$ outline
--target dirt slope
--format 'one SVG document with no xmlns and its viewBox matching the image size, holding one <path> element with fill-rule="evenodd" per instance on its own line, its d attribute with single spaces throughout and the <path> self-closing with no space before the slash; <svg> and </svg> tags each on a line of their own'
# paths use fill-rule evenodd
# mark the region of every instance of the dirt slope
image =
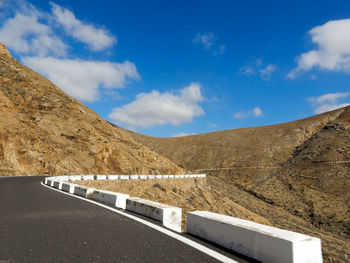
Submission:
<svg viewBox="0 0 350 263">
<path fill-rule="evenodd" d="M 46 174 L 55 175 L 63 174 L 130 173 L 176 173 L 181 172 L 181 168 L 172 162 L 132 139 L 124 130 L 114 127 L 101 118 L 97 114 L 74 99 L 68 96 L 46 79 L 12 58 L 4 46 L 0 44 L 0 175 Z"/>
</svg>

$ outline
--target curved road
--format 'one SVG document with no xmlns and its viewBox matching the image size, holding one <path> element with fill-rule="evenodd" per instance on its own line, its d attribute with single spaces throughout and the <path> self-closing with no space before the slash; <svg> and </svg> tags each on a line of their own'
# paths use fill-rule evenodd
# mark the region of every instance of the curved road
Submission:
<svg viewBox="0 0 350 263">
<path fill-rule="evenodd" d="M 183 262 L 219 262 L 215 259 L 171 237 L 140 223 L 96 205 L 49 189 L 40 184 L 44 177 L 38 176 L 28 177 L 6 177 L 0 178 L 0 263 L 7 262 Z M 236 258 L 224 251 L 213 248 L 231 258 Z"/>
</svg>

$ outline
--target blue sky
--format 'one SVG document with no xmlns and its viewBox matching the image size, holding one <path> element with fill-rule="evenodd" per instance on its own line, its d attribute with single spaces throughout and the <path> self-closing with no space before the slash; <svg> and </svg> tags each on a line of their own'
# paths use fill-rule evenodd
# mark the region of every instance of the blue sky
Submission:
<svg viewBox="0 0 350 263">
<path fill-rule="evenodd" d="M 227 129 L 274 124 L 298 119 L 350 104 L 350 2 L 345 0 L 323 1 L 129 1 L 21 1 L 0 0 L 0 42 L 5 43 L 13 56 L 51 80 L 67 93 L 94 110 L 104 118 L 122 127 L 153 136 L 169 136 L 201 133 Z"/>
</svg>

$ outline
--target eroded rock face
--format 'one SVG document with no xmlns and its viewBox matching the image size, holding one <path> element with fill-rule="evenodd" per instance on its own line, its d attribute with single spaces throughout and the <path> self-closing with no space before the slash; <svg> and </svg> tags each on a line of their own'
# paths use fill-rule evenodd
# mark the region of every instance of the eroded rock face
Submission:
<svg viewBox="0 0 350 263">
<path fill-rule="evenodd" d="M 21 64 L 11 57 L 5 46 L 0 45 L 0 175 L 48 174 L 53 175 L 72 174 L 76 173 L 86 174 L 151 173 L 182 173 L 182 169 L 171 161 L 161 156 L 133 139 L 122 129 L 113 126 L 101 118 L 97 114 L 74 99 L 68 96 L 48 80 Z"/>
</svg>

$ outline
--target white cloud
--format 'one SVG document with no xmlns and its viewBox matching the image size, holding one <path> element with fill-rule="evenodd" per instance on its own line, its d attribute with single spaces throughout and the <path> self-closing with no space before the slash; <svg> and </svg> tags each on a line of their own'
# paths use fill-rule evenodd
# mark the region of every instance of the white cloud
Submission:
<svg viewBox="0 0 350 263">
<path fill-rule="evenodd" d="M 160 93 L 154 90 L 150 93 L 144 93 L 138 94 L 135 101 L 131 103 L 118 108 L 114 108 L 109 117 L 112 121 L 120 125 L 124 125 L 131 129 L 152 127 L 159 125 L 168 124 L 179 125 L 191 121 L 194 117 L 204 115 L 204 110 L 197 104 L 203 100 L 199 83 L 191 83 L 190 85 L 180 90 L 180 94 L 176 95 L 170 92 Z"/>
<path fill-rule="evenodd" d="M 185 132 L 182 132 L 175 134 L 171 137 L 182 137 L 186 136 L 195 135 L 195 133 L 191 133 L 189 134 Z"/>
<path fill-rule="evenodd" d="M 28 6 L 21 12 L 16 12 L 15 16 L 6 20 L 0 30 L 0 41 L 9 48 L 20 54 L 30 54 L 34 55 L 45 56 L 50 54 L 59 55 L 61 56 L 66 54 L 67 46 L 63 43 L 61 39 L 54 34 L 49 26 L 43 23 L 39 22 L 39 18 L 45 17 L 44 13 L 39 12 L 32 6 Z"/>
<path fill-rule="evenodd" d="M 348 106 L 350 105 L 350 102 L 339 102 L 339 100 L 345 99 L 349 97 L 350 93 L 350 92 L 345 92 L 343 93 L 337 92 L 335 93 L 330 93 L 322 95 L 318 97 L 314 97 L 308 98 L 308 100 L 311 104 L 314 109 L 314 113 L 318 114 L 329 111 Z"/>
<path fill-rule="evenodd" d="M 240 111 L 234 114 L 233 117 L 237 119 L 253 118 L 257 118 L 262 116 L 263 114 L 263 112 L 260 107 L 255 107 L 254 109 L 245 111 Z"/>
<path fill-rule="evenodd" d="M 254 117 L 258 117 L 262 116 L 263 112 L 262 111 L 259 107 L 255 107 L 253 110 L 253 113 Z"/>
<path fill-rule="evenodd" d="M 62 26 L 67 34 L 80 41 L 88 45 L 90 49 L 96 51 L 100 51 L 110 47 L 117 42 L 116 38 L 112 36 L 109 32 L 102 28 L 98 28 L 93 25 L 86 24 L 82 22 L 76 18 L 73 12 L 56 4 L 51 2 L 52 13 L 56 22 Z"/>
<path fill-rule="evenodd" d="M 330 21 L 320 26 L 315 27 L 308 32 L 312 38 L 312 42 L 319 46 L 315 49 L 300 55 L 297 60 L 297 66 L 286 76 L 290 78 L 294 78 L 301 72 L 310 70 L 316 67 L 324 70 L 350 72 L 350 19 L 345 19 L 341 20 L 336 20 Z"/>
<path fill-rule="evenodd" d="M 277 67 L 277 66 L 273 64 L 269 64 L 267 65 L 264 63 L 262 58 L 259 58 L 254 61 L 248 64 L 243 66 L 239 69 L 239 73 L 242 75 L 249 76 L 259 74 L 261 79 L 265 80 L 266 81 L 270 80 L 272 74 L 276 71 Z"/>
<path fill-rule="evenodd" d="M 233 115 L 234 118 L 241 119 L 245 118 L 245 113 L 244 115 L 243 111 L 240 111 L 236 113 Z"/>
<path fill-rule="evenodd" d="M 218 44 L 217 41 L 218 37 L 212 32 L 208 32 L 204 34 L 197 34 L 195 38 L 193 39 L 193 43 L 199 44 L 203 46 L 203 48 L 211 52 L 213 56 L 214 55 L 219 55 L 224 53 L 226 49 L 226 46 L 222 44 Z"/>
<path fill-rule="evenodd" d="M 99 97 L 99 87 L 108 89 L 124 87 L 128 79 L 138 79 L 139 77 L 135 65 L 128 61 L 121 63 L 115 63 L 96 61 L 73 60 L 67 59 L 59 59 L 51 57 L 22 57 L 22 62 L 40 73 L 46 76 L 60 88 L 70 95 L 80 100 L 87 101 L 96 101 Z"/>
<path fill-rule="evenodd" d="M 274 66 L 276 65 L 270 64 L 264 68 L 262 68 L 259 70 L 260 74 L 260 77 L 264 80 L 269 80 L 272 74 L 276 69 L 278 67 Z"/>
</svg>

